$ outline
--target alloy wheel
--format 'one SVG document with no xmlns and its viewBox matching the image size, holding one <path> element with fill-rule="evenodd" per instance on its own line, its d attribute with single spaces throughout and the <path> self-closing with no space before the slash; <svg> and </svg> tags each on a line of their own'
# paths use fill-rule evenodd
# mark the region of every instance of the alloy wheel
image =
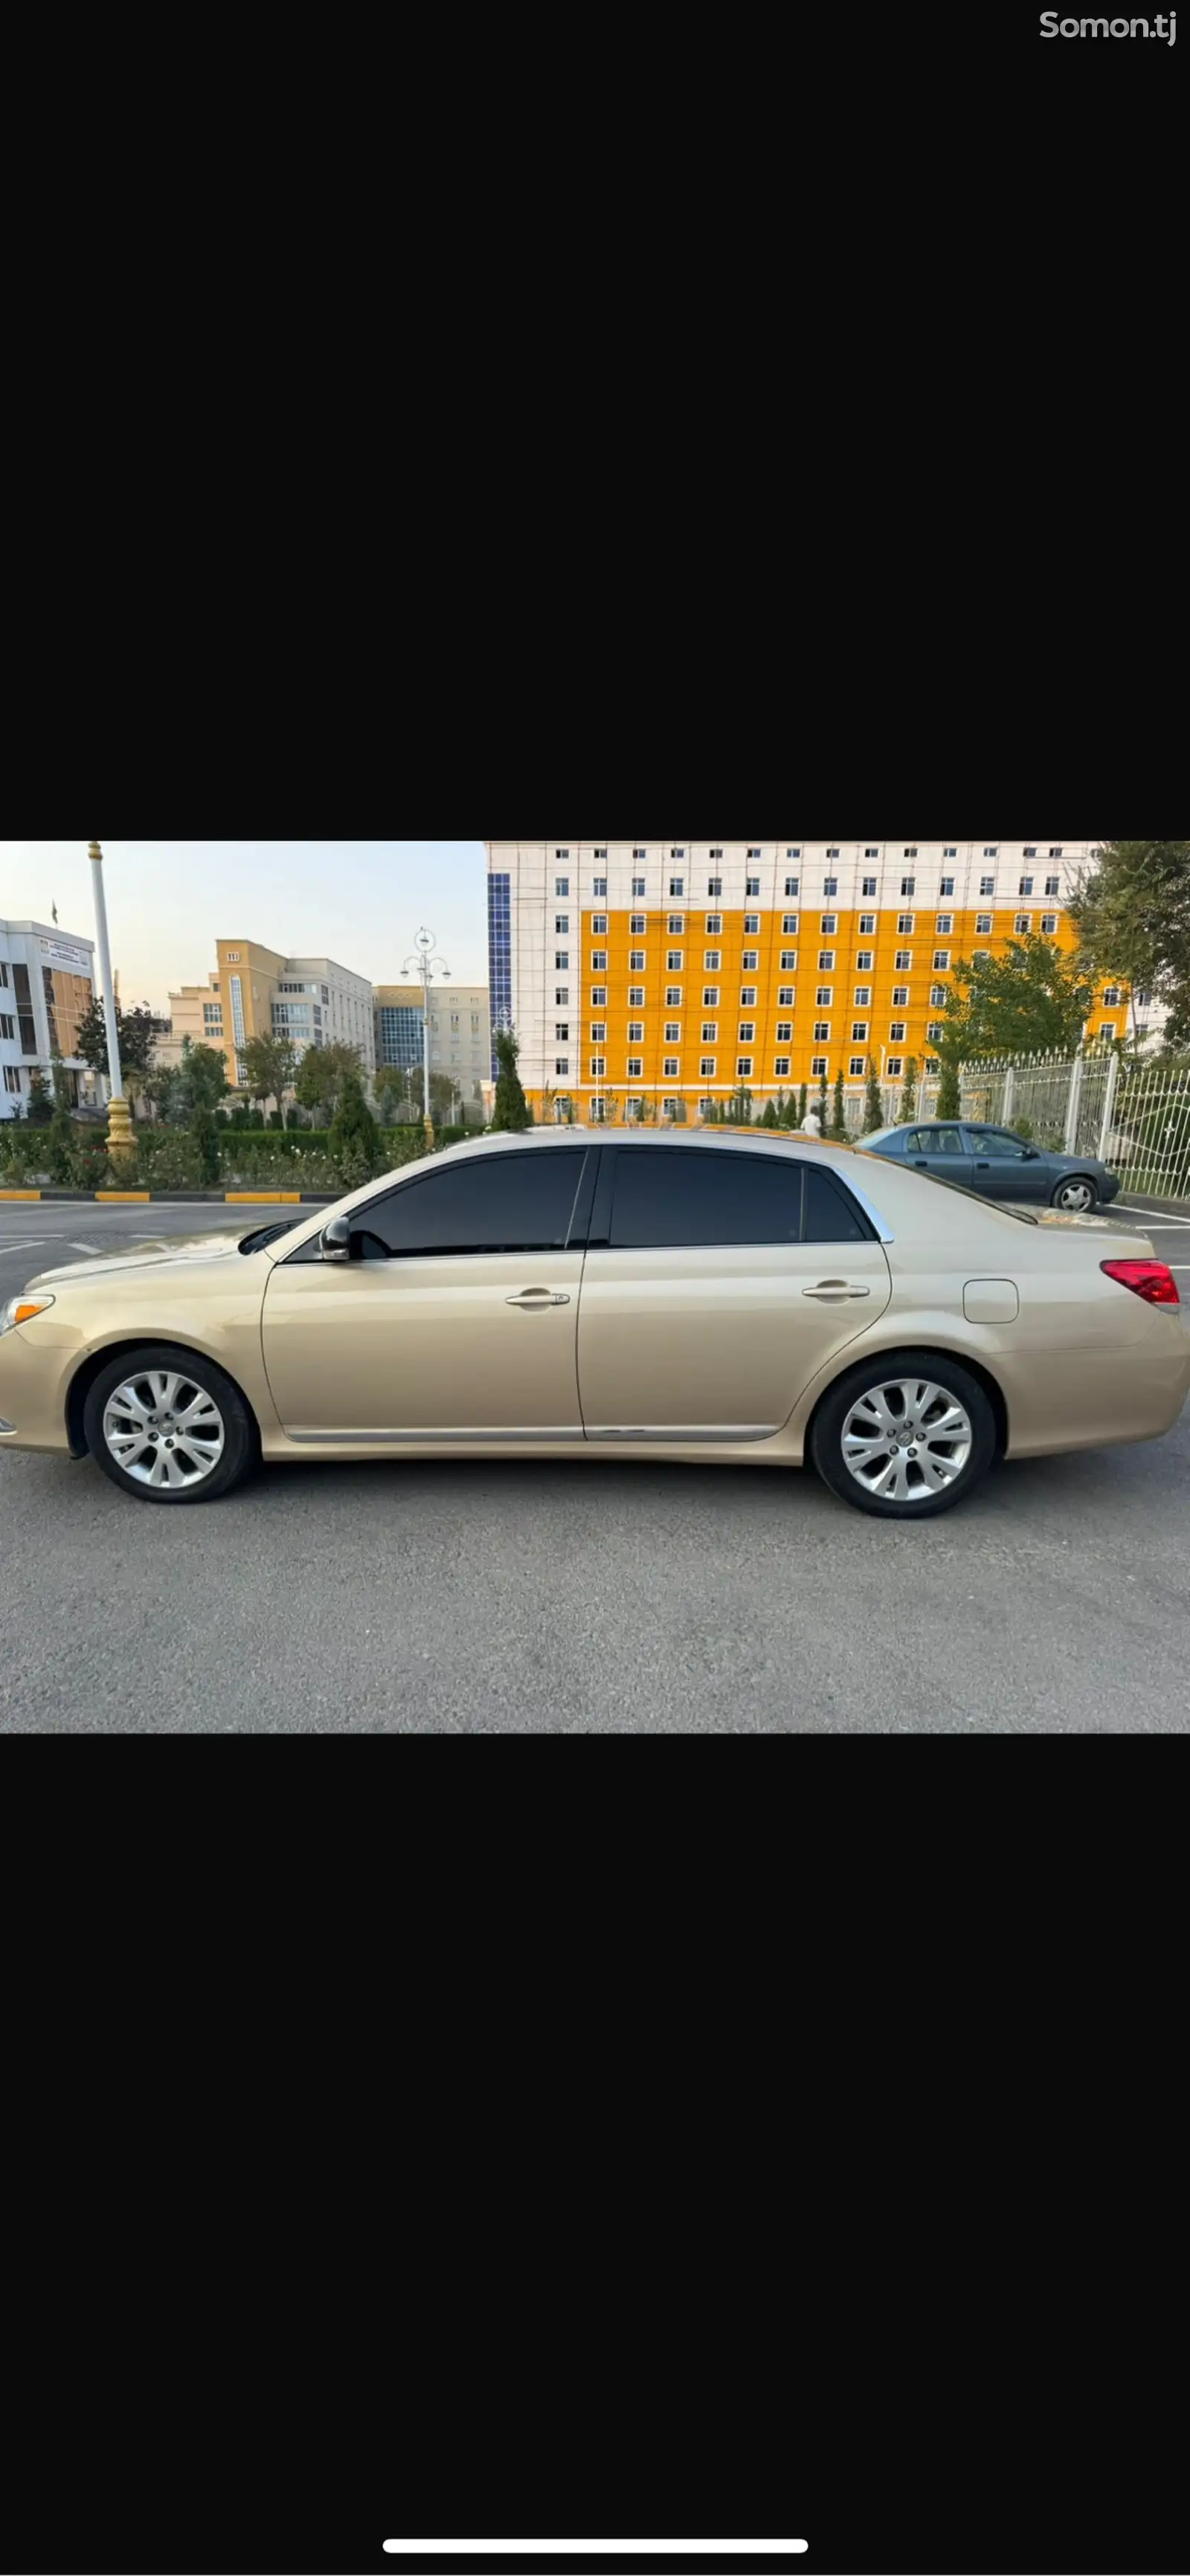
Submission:
<svg viewBox="0 0 1190 2576">
<path fill-rule="evenodd" d="M 1059 1209 L 1072 1213 L 1087 1213 L 1095 1206 L 1097 1195 L 1093 1184 L 1088 1180 L 1080 1178 L 1063 1183 L 1055 1194 L 1055 1203 Z"/>
<path fill-rule="evenodd" d="M 878 1499 L 903 1503 L 926 1502 L 955 1483 L 973 1454 L 974 1430 L 966 1408 L 946 1387 L 925 1378 L 914 1377 L 882 1382 L 856 1397 L 847 1414 L 842 1431 L 842 1454 L 848 1470 L 865 1491 Z"/>
<path fill-rule="evenodd" d="M 211 1475 L 223 1456 L 226 1436 L 223 1418 L 215 1399 L 198 1381 L 179 1372 L 148 1371 L 132 1376 L 113 1390 L 103 1410 L 103 1436 L 109 1454 L 124 1473 L 139 1483 L 158 1488 L 196 1487 Z"/>
</svg>

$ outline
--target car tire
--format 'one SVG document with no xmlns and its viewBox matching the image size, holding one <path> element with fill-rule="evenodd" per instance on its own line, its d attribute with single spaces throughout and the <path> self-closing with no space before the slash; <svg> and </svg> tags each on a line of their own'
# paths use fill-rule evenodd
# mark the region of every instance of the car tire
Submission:
<svg viewBox="0 0 1190 2576">
<path fill-rule="evenodd" d="M 992 1404 L 980 1383 L 947 1354 L 917 1350 L 885 1353 L 854 1366 L 823 1396 L 810 1429 L 809 1456 L 820 1477 L 837 1496 L 852 1507 L 885 1519 L 920 1519 L 937 1516 L 967 1498 L 984 1477 L 996 1456 L 997 1428 Z M 889 1420 L 913 1428 L 909 1405 L 919 1400 L 924 1418 L 920 1442 L 907 1446 L 897 1434 L 885 1439 L 880 1406 Z M 954 1440 L 939 1440 L 936 1427 L 947 1417 L 924 1391 L 931 1388 L 963 1417 Z"/>
<path fill-rule="evenodd" d="M 1071 1213 L 1092 1214 L 1099 1204 L 1099 1193 L 1097 1185 L 1090 1175 L 1067 1176 L 1057 1184 L 1051 1196 L 1051 1207 Z"/>
<path fill-rule="evenodd" d="M 256 1462 L 259 1452 L 257 1426 L 248 1403 L 229 1376 L 209 1360 L 176 1345 L 145 1345 L 125 1353 L 99 1372 L 85 1398 L 83 1421 L 87 1446 L 96 1463 L 122 1490 L 142 1501 L 175 1505 L 212 1501 L 230 1492 Z"/>
</svg>

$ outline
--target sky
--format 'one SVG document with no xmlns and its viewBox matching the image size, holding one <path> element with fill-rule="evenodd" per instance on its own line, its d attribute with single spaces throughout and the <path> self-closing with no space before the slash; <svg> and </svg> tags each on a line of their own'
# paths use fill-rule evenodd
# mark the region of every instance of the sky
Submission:
<svg viewBox="0 0 1190 2576">
<path fill-rule="evenodd" d="M 112 959 L 126 1007 L 142 1001 L 164 1012 L 169 989 L 206 981 L 218 938 L 248 938 L 287 955 L 325 955 L 376 983 L 398 983 L 420 927 L 429 927 L 457 982 L 488 983 L 486 863 L 483 841 L 229 841 L 104 841 L 104 874 Z M 51 921 L 55 902 L 61 932 L 95 939 L 92 870 L 85 841 L 0 841 L 0 918 Z"/>
</svg>

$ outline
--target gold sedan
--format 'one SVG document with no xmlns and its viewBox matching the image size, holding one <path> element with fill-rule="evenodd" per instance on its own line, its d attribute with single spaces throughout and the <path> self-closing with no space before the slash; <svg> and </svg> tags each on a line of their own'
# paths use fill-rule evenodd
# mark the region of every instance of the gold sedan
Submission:
<svg viewBox="0 0 1190 2576">
<path fill-rule="evenodd" d="M 1177 1421 L 1190 1385 L 1190 1341 L 1174 1278 L 1145 1239 L 1103 1221 L 1018 1215 L 869 1154 L 757 1133 L 563 1129 L 485 1138 L 419 1162 L 344 1199 L 332 1213 L 132 1248 L 44 1273 L 0 1313 L 0 1444 L 91 1457 L 130 1496 L 173 1506 L 226 1494 L 254 1464 L 443 1454 L 813 1464 L 835 1494 L 885 1517 L 930 1517 L 971 1493 L 998 1454 L 1015 1459 L 1159 1437 Z"/>
</svg>

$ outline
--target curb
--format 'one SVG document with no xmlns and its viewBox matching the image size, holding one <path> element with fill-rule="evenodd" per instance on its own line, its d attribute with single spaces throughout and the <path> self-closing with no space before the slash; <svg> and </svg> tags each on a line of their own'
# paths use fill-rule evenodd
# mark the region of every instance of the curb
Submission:
<svg viewBox="0 0 1190 2576">
<path fill-rule="evenodd" d="M 1150 1197 L 1128 1194 L 1123 1194 L 1114 1204 L 1119 1207 L 1129 1207 L 1136 1212 L 1147 1212 L 1155 1214 L 1169 1214 L 1190 1220 L 1190 1203 L 1183 1199 Z"/>
<path fill-rule="evenodd" d="M 58 1202 L 119 1205 L 160 1203 L 182 1205 L 249 1205 L 281 1204 L 314 1207 L 336 1204 L 330 1193 L 313 1195 L 264 1190 L 222 1192 L 180 1191 L 168 1192 L 134 1191 L 129 1192 L 107 1191 L 95 1192 L 46 1188 L 42 1189 L 0 1189 L 0 1203 L 47 1203 Z"/>
</svg>

